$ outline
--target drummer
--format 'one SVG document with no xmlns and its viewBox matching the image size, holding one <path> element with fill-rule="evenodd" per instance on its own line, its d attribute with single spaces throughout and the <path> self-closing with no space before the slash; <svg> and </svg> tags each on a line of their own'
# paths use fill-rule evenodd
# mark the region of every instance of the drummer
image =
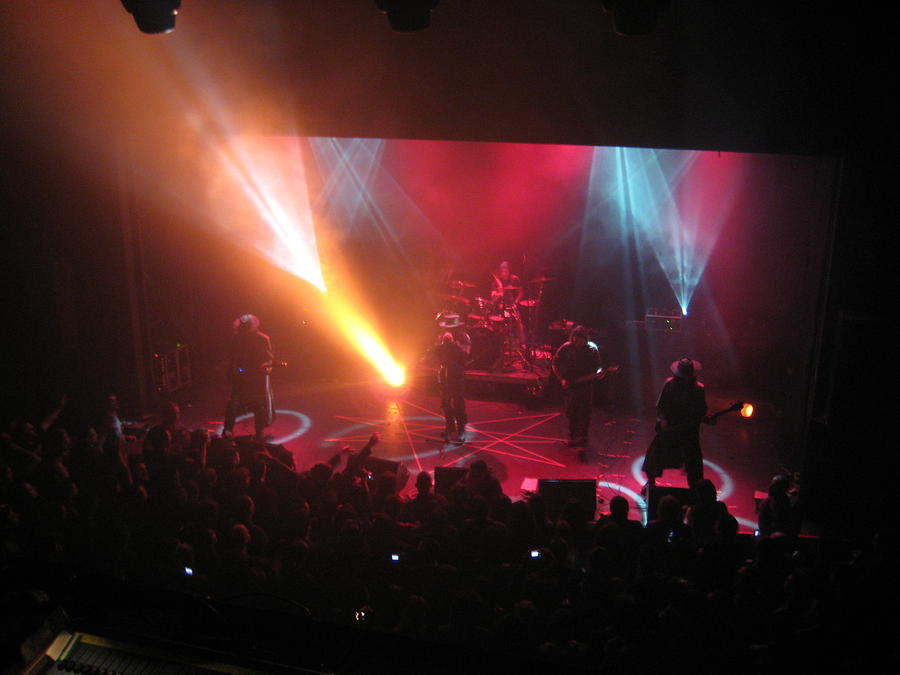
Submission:
<svg viewBox="0 0 900 675">
<path fill-rule="evenodd" d="M 495 307 L 500 304 L 505 308 L 515 308 L 523 296 L 523 290 L 520 278 L 511 272 L 510 264 L 506 261 L 502 261 L 491 275 L 491 297 Z"/>
<path fill-rule="evenodd" d="M 490 317 L 492 321 L 497 321 L 505 325 L 504 330 L 512 343 L 512 347 L 517 350 L 525 351 L 525 334 L 518 308 L 519 303 L 523 296 L 523 289 L 520 277 L 512 273 L 510 265 L 507 261 L 502 261 L 491 275 L 491 297 L 494 308 L 494 315 Z"/>
</svg>

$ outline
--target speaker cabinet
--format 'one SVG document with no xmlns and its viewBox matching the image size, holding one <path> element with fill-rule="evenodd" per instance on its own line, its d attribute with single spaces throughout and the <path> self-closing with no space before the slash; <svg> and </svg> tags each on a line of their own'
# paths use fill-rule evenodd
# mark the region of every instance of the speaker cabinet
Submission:
<svg viewBox="0 0 900 675">
<path fill-rule="evenodd" d="M 571 499 L 578 501 L 585 508 L 589 521 L 594 519 L 597 505 L 596 490 L 596 481 L 592 479 L 551 479 L 543 478 L 538 480 L 538 491 L 544 499 L 547 506 L 548 516 L 554 519 L 559 516 L 567 502 Z"/>
</svg>

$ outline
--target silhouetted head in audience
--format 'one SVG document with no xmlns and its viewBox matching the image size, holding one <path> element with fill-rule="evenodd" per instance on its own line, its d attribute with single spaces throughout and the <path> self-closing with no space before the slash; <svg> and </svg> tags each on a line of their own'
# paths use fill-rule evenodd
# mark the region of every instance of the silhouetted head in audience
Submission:
<svg viewBox="0 0 900 675">
<path fill-rule="evenodd" d="M 168 428 L 161 426 L 154 426 L 148 432 L 146 438 L 148 449 L 158 454 L 163 454 L 167 452 L 171 445 L 171 434 Z"/>
<path fill-rule="evenodd" d="M 583 529 L 586 525 L 589 519 L 586 509 L 580 500 L 574 499 L 568 499 L 563 507 L 560 518 L 568 524 L 572 529 L 577 530 Z"/>
<path fill-rule="evenodd" d="M 714 484 L 708 479 L 701 479 L 693 485 L 698 504 L 710 504 L 717 501 L 717 491 Z"/>
<path fill-rule="evenodd" d="M 714 524 L 714 530 L 715 536 L 721 540 L 732 540 L 737 536 L 739 529 L 739 525 L 737 519 L 732 515 L 726 512 L 717 519 Z"/>
<path fill-rule="evenodd" d="M 539 493 L 533 493 L 528 499 L 528 504 L 533 514 L 536 524 L 543 526 L 547 520 L 547 506 L 544 497 Z"/>
<path fill-rule="evenodd" d="M 165 401 L 161 407 L 160 412 L 162 423 L 166 428 L 171 429 L 176 427 L 180 421 L 181 413 L 180 407 L 175 401 Z"/>
<path fill-rule="evenodd" d="M 528 504 L 523 501 L 517 501 L 512 503 L 510 510 L 509 523 L 511 528 L 527 533 L 532 532 L 535 528 L 534 514 Z"/>
<path fill-rule="evenodd" d="M 657 519 L 661 522 L 667 524 L 681 524 L 683 521 L 683 509 L 681 504 L 678 499 L 671 495 L 665 495 L 660 501 L 657 508 Z"/>
<path fill-rule="evenodd" d="M 68 433 L 63 428 L 53 428 L 47 436 L 43 449 L 43 456 L 45 461 L 55 461 L 64 458 L 69 452 L 72 446 L 72 442 Z"/>
<path fill-rule="evenodd" d="M 252 523 L 255 510 L 255 505 L 252 497 L 246 494 L 241 494 L 236 497 L 233 502 L 233 512 L 235 521 L 247 525 Z"/>
<path fill-rule="evenodd" d="M 469 465 L 468 472 L 468 476 L 470 479 L 479 480 L 485 478 L 489 475 L 489 468 L 484 460 L 475 460 Z"/>
<path fill-rule="evenodd" d="M 229 488 L 232 494 L 245 494 L 249 489 L 251 482 L 250 471 L 245 467 L 239 466 L 234 469 L 230 475 Z"/>
<path fill-rule="evenodd" d="M 205 446 L 209 445 L 211 438 L 209 431 L 202 428 L 191 430 L 190 435 L 190 448 L 194 450 L 198 450 Z"/>
<path fill-rule="evenodd" d="M 775 497 L 787 495 L 790 485 L 790 481 L 787 475 L 779 474 L 774 476 L 768 488 L 768 492 L 769 496 Z"/>
<path fill-rule="evenodd" d="M 625 522 L 628 518 L 629 504 L 627 499 L 620 495 L 615 495 L 610 501 L 609 506 L 611 519 L 617 522 Z"/>
<path fill-rule="evenodd" d="M 227 530 L 222 540 L 223 553 L 235 557 L 241 557 L 247 555 L 247 549 L 252 539 L 249 529 L 243 524 L 237 523 Z"/>
<path fill-rule="evenodd" d="M 319 487 L 323 487 L 330 479 L 333 473 L 332 468 L 327 463 L 319 462 L 312 466 L 308 474 L 309 478 L 313 484 Z"/>
<path fill-rule="evenodd" d="M 422 471 L 417 475 L 416 482 L 416 487 L 419 495 L 426 495 L 430 493 L 432 485 L 432 480 L 430 474 L 426 471 Z"/>
</svg>

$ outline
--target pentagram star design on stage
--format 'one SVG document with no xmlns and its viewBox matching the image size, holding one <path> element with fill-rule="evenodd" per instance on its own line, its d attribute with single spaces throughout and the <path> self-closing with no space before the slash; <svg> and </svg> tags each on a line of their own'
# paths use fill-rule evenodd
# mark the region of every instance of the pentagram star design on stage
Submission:
<svg viewBox="0 0 900 675">
<path fill-rule="evenodd" d="M 387 418 L 378 419 L 335 415 L 336 418 L 354 424 L 347 435 L 325 438 L 325 442 L 356 444 L 366 442 L 375 430 L 381 433 L 383 446 L 407 447 L 419 470 L 422 470 L 421 458 L 425 455 L 441 454 L 443 461 L 438 464 L 447 467 L 455 465 L 478 453 L 487 452 L 526 461 L 563 468 L 565 464 L 537 452 L 534 447 L 558 446 L 562 441 L 561 437 L 539 434 L 540 428 L 558 417 L 558 412 L 470 421 L 466 430 L 465 444 L 447 444 L 441 436 L 444 429 L 444 415 L 407 401 L 391 404 Z"/>
</svg>

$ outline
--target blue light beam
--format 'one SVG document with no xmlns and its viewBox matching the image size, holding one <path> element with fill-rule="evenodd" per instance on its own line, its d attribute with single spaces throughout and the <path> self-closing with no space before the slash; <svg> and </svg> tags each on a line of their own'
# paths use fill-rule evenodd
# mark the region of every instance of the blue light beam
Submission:
<svg viewBox="0 0 900 675">
<path fill-rule="evenodd" d="M 678 200 L 678 189 L 683 178 L 687 175 L 698 156 L 697 152 L 671 151 L 635 148 L 615 148 L 617 160 L 614 164 L 615 181 L 620 187 L 617 203 L 621 223 L 631 228 L 638 241 L 650 247 L 666 277 L 683 313 L 687 314 L 691 298 L 705 268 L 709 252 L 697 246 L 697 223 L 688 222 L 683 218 Z"/>
</svg>

